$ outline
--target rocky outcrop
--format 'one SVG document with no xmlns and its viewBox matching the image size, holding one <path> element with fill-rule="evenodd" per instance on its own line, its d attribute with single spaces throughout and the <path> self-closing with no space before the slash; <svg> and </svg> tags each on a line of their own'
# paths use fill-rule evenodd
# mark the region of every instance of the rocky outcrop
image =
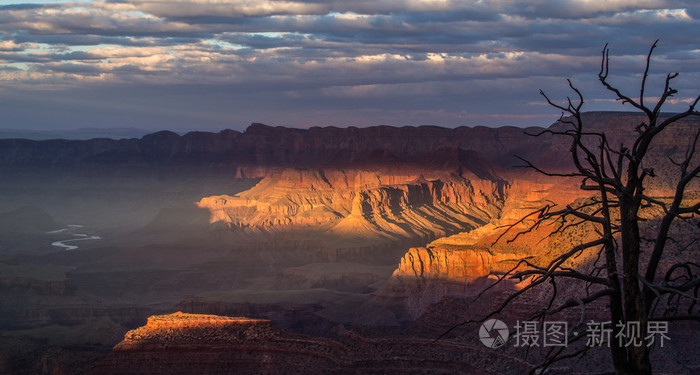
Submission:
<svg viewBox="0 0 700 375">
<path fill-rule="evenodd" d="M 114 347 L 114 351 L 140 350 L 149 347 L 160 347 L 167 346 L 168 342 L 175 342 L 182 345 L 193 344 L 207 344 L 259 338 L 270 338 L 276 334 L 271 328 L 271 322 L 268 320 L 198 314 L 190 314 L 178 312 L 168 315 L 155 315 L 148 318 L 146 325 L 130 331 L 125 335 L 124 340 Z"/>
<path fill-rule="evenodd" d="M 508 261 L 516 261 L 521 258 L 516 254 L 493 253 L 484 248 L 471 248 L 467 247 L 462 249 L 446 247 L 437 248 L 412 248 L 402 258 L 394 275 L 404 277 L 411 277 L 425 281 L 431 279 L 440 279 L 458 282 L 467 282 L 476 278 L 487 276 L 495 269 L 497 263 Z"/>
<path fill-rule="evenodd" d="M 198 203 L 198 207 L 208 209 L 211 214 L 211 222 L 223 222 L 231 228 L 252 231 L 269 231 L 313 228 L 337 236 L 348 236 L 397 240 L 412 238 L 432 238 L 483 225 L 500 212 L 509 183 L 501 178 L 482 179 L 467 170 L 431 170 L 419 167 L 402 169 L 400 165 L 396 170 L 320 169 L 284 169 L 272 173 L 253 188 L 235 196 L 217 196 L 204 198 Z"/>
<path fill-rule="evenodd" d="M 547 204 L 556 204 L 562 207 L 577 199 L 584 199 L 590 193 L 579 190 L 575 179 L 562 179 L 555 181 L 536 174 L 524 173 L 515 176 L 498 214 L 493 216 L 487 224 L 449 236 L 439 238 L 422 247 L 411 248 L 403 256 L 391 277 L 384 286 L 374 293 L 375 299 L 400 301 L 411 317 L 418 318 L 430 305 L 439 302 L 445 295 L 473 296 L 494 280 L 489 278 L 507 272 L 524 259 L 533 262 L 545 262 L 560 253 L 572 239 L 580 241 L 593 233 L 585 228 L 573 228 L 559 235 L 549 236 L 555 227 L 551 225 L 543 225 L 532 231 L 531 235 L 514 237 L 516 233 L 527 229 L 528 222 L 518 224 L 501 239 L 497 240 L 510 224 L 517 223 L 523 216 Z M 581 264 L 585 263 L 585 256 L 577 260 Z"/>
<path fill-rule="evenodd" d="M 517 359 L 503 356 L 495 366 L 483 359 L 486 349 L 465 350 L 464 346 L 450 342 L 434 342 L 430 339 L 387 337 L 369 339 L 339 328 L 334 339 L 307 336 L 276 329 L 269 321 L 208 315 L 175 313 L 170 315 L 150 317 L 147 325 L 127 333 L 124 340 L 116 346 L 111 354 L 94 369 L 94 374 L 132 374 L 157 373 L 180 374 L 202 373 L 217 374 L 231 373 L 242 374 L 262 374 L 395 373 L 420 373 L 428 369 L 434 373 L 449 373 L 482 375 L 502 373 L 498 370 L 510 369 L 512 373 L 526 370 L 528 364 Z M 491 360 L 502 356 L 493 351 Z"/>
<path fill-rule="evenodd" d="M 439 302 L 444 296 L 474 296 L 498 277 L 511 270 L 524 260 L 544 268 L 557 257 L 572 248 L 573 244 L 587 243 L 600 236 L 590 222 L 561 227 L 554 223 L 548 223 L 532 228 L 532 219 L 518 222 L 527 214 L 547 204 L 562 208 L 570 204 L 576 206 L 590 201 L 586 193 L 571 183 L 555 184 L 524 180 L 519 180 L 514 183 L 500 216 L 484 226 L 447 237 L 440 238 L 423 247 L 409 249 L 402 258 L 391 278 L 381 289 L 374 293 L 375 298 L 401 300 L 413 318 L 418 318 L 431 304 Z M 660 266 L 662 275 L 672 262 L 681 262 L 693 252 L 700 251 L 693 240 L 697 235 L 697 221 L 679 221 L 672 230 L 672 237 L 684 240 L 666 245 L 666 259 Z M 658 208 L 646 207 L 639 214 L 646 219 L 640 225 L 641 234 L 649 239 L 656 235 L 663 212 Z M 599 253 L 592 249 L 576 255 L 561 265 L 589 273 Z M 685 201 L 687 205 L 696 204 L 700 199 L 697 191 L 689 191 Z M 534 298 L 532 306 L 541 305 L 545 297 L 540 298 L 535 294 L 529 292 L 528 297 Z M 657 193 L 670 197 L 671 192 L 657 188 Z M 642 264 L 646 263 L 649 251 L 643 251 Z M 528 282 L 527 277 L 522 283 L 521 287 Z M 579 289 L 575 294 L 584 294 Z"/>
</svg>

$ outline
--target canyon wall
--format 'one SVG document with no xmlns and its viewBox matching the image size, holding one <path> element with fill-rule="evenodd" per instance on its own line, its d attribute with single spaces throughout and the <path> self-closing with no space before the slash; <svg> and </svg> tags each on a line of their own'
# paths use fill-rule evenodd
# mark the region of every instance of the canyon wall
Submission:
<svg viewBox="0 0 700 375">
<path fill-rule="evenodd" d="M 203 198 L 197 205 L 210 211 L 212 223 L 223 223 L 234 229 L 243 229 L 248 231 L 319 230 L 329 235 L 392 240 L 411 238 L 433 238 L 483 225 L 499 212 L 505 198 L 509 183 L 504 179 L 484 180 L 472 174 L 458 174 L 454 171 L 440 171 L 415 169 L 408 171 L 380 171 L 349 169 L 285 169 L 272 173 L 251 189 L 234 196 L 216 196 Z"/>
<path fill-rule="evenodd" d="M 490 375 L 506 369 L 526 371 L 527 363 L 508 356 L 494 353 L 499 360 L 497 365 L 490 364 L 483 356 L 485 349 L 467 350 L 461 345 L 448 342 L 433 342 L 429 339 L 401 337 L 367 338 L 339 327 L 334 338 L 311 337 L 278 329 L 268 321 L 220 316 L 175 313 L 150 318 L 147 325 L 127 333 L 123 341 L 116 346 L 111 354 L 94 369 L 93 374 L 127 374 L 160 373 L 177 374 L 204 373 L 268 374 L 389 373 L 420 373 L 428 369 L 437 373 L 453 373 L 483 375 Z"/>
<path fill-rule="evenodd" d="M 185 316 L 150 320 L 147 332 L 133 331 L 102 367 L 105 371 L 176 371 L 180 360 L 208 370 L 234 367 L 278 373 L 288 361 L 298 361 L 298 371 L 405 372 L 429 366 L 449 373 L 455 365 L 480 373 L 469 365 L 483 359 L 464 353 L 464 346 L 425 347 L 441 329 L 462 319 L 465 311 L 486 311 L 492 302 L 524 284 L 506 283 L 482 304 L 446 304 L 445 296 L 471 297 L 522 259 L 542 265 L 572 244 L 596 233 L 582 226 L 553 237 L 547 225 L 509 243 L 526 222 L 500 241 L 498 235 L 524 215 L 547 204 L 564 205 L 589 199 L 577 179 L 548 177 L 520 167 L 516 154 L 547 170 L 558 172 L 571 170 L 567 137 L 526 136 L 546 129 L 486 128 L 391 127 L 290 129 L 254 124 L 243 132 L 187 133 L 158 132 L 138 139 L 73 141 L 0 140 L 0 169 L 5 206 L 13 204 L 15 195 L 41 207 L 50 206 L 55 222 L 35 209 L 14 210 L 0 218 L 0 250 L 15 257 L 1 265 L 0 290 L 3 329 L 50 329 L 57 323 L 65 329 L 102 316 L 121 326 L 133 326 L 153 312 L 181 311 L 242 315 L 273 320 L 273 324 L 223 320 L 221 325 L 192 327 Z M 649 193 L 667 197 L 669 184 L 679 171 L 669 159 L 680 160 L 700 121 L 687 119 L 663 134 L 651 152 L 655 177 L 649 177 Z M 429 340 L 384 338 L 374 341 L 343 333 L 332 340 L 297 336 L 274 327 L 279 321 L 298 332 L 328 335 L 339 325 L 406 327 L 423 322 L 432 335 Z M 55 230 L 59 223 L 95 223 L 102 240 L 73 252 L 55 250 L 45 232 Z M 593 130 L 605 130 L 615 145 L 632 133 L 643 117 L 620 113 L 591 113 L 583 115 Z M 672 235 L 676 238 L 697 238 L 697 227 L 690 226 Z M 670 245 L 668 255 L 680 259 L 688 254 L 682 245 Z M 542 305 L 546 295 L 535 295 L 516 309 Z M 590 267 L 592 258 L 586 253 L 567 266 Z M 46 266 L 38 273 L 52 278 L 32 277 L 26 265 Z M 29 192 L 14 178 L 28 176 L 35 190 Z M 163 362 L 165 367 L 148 367 L 149 358 Z M 59 215 L 70 209 L 83 211 L 68 218 Z M 41 246 L 19 237 L 26 235 L 44 242 Z M 519 370 L 517 361 L 497 358 Z M 557 123 L 548 128 L 560 132 L 566 125 Z M 698 200 L 696 185 L 687 202 Z M 651 214 L 646 230 L 657 225 Z M 10 276 L 10 269 L 23 272 L 21 277 Z"/>
<path fill-rule="evenodd" d="M 374 164 L 392 160 L 409 161 L 443 148 L 449 148 L 474 151 L 495 164 L 508 167 L 521 164 L 516 155 L 535 162 L 553 165 L 560 164 L 568 149 L 566 137 L 554 137 L 546 134 L 536 137 L 525 135 L 542 132 L 545 128 L 487 127 L 461 127 L 450 129 L 433 126 L 405 127 L 378 126 L 363 128 L 314 127 L 307 129 L 294 129 L 253 124 L 243 132 L 225 130 L 218 133 L 193 132 L 182 135 L 167 131 L 150 134 L 138 139 L 46 140 L 0 139 L 0 171 L 6 172 L 35 169 L 52 170 L 106 166 L 113 168 L 125 165 L 137 170 L 146 166 L 217 168 L 236 174 L 252 173 L 248 177 L 260 177 L 266 168 L 278 166 L 314 166 L 338 163 L 359 162 Z M 646 120 L 643 115 L 620 112 L 591 112 L 583 115 L 584 122 L 590 131 L 605 131 L 611 144 L 618 144 L 620 140 L 633 133 L 636 126 Z M 698 119 L 684 119 L 660 135 L 658 144 L 661 148 L 678 147 L 679 136 L 692 131 Z M 549 128 L 555 130 L 566 129 L 566 124 L 556 123 Z"/>
</svg>

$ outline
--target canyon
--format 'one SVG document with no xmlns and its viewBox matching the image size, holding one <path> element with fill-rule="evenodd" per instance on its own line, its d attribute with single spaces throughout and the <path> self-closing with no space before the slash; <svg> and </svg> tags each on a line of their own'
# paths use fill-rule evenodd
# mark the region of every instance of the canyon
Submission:
<svg viewBox="0 0 700 375">
<path fill-rule="evenodd" d="M 234 365 L 243 373 L 345 373 L 415 371 L 429 366 L 436 373 L 516 374 L 538 360 L 540 353 L 523 359 L 514 347 L 500 353 L 480 345 L 476 326 L 461 327 L 444 341 L 432 342 L 453 325 L 488 311 L 523 284 L 506 282 L 474 301 L 483 289 L 522 259 L 545 264 L 572 244 L 596 236 L 590 227 L 578 226 L 550 237 L 553 228 L 545 226 L 517 239 L 511 234 L 497 241 L 507 226 L 546 203 L 562 206 L 590 199 L 591 193 L 580 189 L 580 180 L 545 176 L 523 166 L 519 156 L 548 171 L 565 172 L 572 169 L 566 139 L 545 134 L 532 137 L 546 128 L 484 128 L 394 127 L 293 129 L 254 124 L 245 131 L 197 132 L 180 135 L 165 131 L 131 139 L 47 140 L 0 139 L 0 313 L 0 372 L 27 373 L 159 373 L 207 369 L 219 374 Z M 666 197 L 676 169 L 670 159 L 683 154 L 689 136 L 700 122 L 691 118 L 668 130 L 651 151 L 655 175 L 649 182 L 649 193 Z M 642 117 L 627 113 L 586 113 L 585 121 L 617 143 L 629 137 Z M 698 367 L 696 356 L 679 347 L 697 327 L 691 325 L 676 333 L 677 344 L 662 352 L 676 363 L 665 367 L 684 374 Z M 50 244 L 66 239 L 57 231 L 77 222 L 85 226 L 80 231 L 101 240 L 73 242 L 79 248 L 66 251 Z M 500 315 L 510 323 L 527 318 L 527 310 L 547 302 L 544 295 L 531 295 Z M 606 368 L 565 362 L 557 371 L 578 374 Z M 680 242 L 669 246 L 673 257 L 700 250 L 697 242 L 686 247 Z M 689 222 L 674 235 L 679 238 L 698 238 L 698 228 Z M 575 268 L 589 267 L 596 257 L 583 254 L 568 265 Z M 688 202 L 700 201 L 700 188 L 695 184 L 687 195 Z M 645 229 L 659 224 L 651 211 Z M 605 310 L 601 306 L 590 309 L 593 317 Z M 565 124 L 555 123 L 549 129 L 560 129 Z M 295 368 L 281 367 L 290 360 Z"/>
</svg>

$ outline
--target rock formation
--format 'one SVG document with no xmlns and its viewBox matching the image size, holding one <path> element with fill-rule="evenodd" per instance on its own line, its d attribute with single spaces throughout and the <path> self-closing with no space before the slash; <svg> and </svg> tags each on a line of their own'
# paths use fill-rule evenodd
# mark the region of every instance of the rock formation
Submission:
<svg viewBox="0 0 700 375">
<path fill-rule="evenodd" d="M 303 170 L 295 169 L 285 169 L 272 173 L 253 188 L 235 196 L 218 196 L 204 198 L 198 203 L 199 207 L 208 209 L 211 213 L 211 221 L 224 223 L 233 228 L 268 231 L 298 229 L 321 230 L 333 235 L 393 239 L 418 238 L 434 238 L 450 233 L 483 225 L 498 213 L 503 203 L 508 183 L 504 180 L 483 180 L 472 174 L 459 175 L 450 171 L 433 171 L 418 169 L 404 171 L 381 171 L 346 169 Z"/>
<path fill-rule="evenodd" d="M 140 138 L 113 140 L 104 138 L 78 141 L 56 140 L 37 141 L 18 139 L 0 139 L 0 170 L 4 173 L 60 173 L 105 174 L 105 166 L 111 174 L 148 174 L 170 170 L 198 174 L 206 172 L 229 173 L 233 177 L 260 178 L 275 167 L 316 167 L 353 162 L 373 164 L 395 160 L 403 162 L 418 160 L 443 148 L 473 152 L 493 164 L 506 167 L 522 164 L 514 155 L 522 157 L 544 167 L 561 167 L 561 161 L 566 160 L 567 140 L 562 137 L 531 137 L 523 133 L 537 133 L 545 129 L 506 127 L 497 128 L 475 127 L 462 127 L 451 129 L 429 126 L 395 128 L 387 126 L 360 128 L 315 127 L 308 129 L 292 129 L 253 124 L 243 132 L 225 130 L 218 133 L 192 132 L 182 136 L 168 131 L 157 132 Z M 618 112 L 595 112 L 584 114 L 584 119 L 593 130 L 605 130 L 611 142 L 615 142 L 629 133 L 645 119 L 642 115 Z M 678 140 L 686 137 L 699 120 L 687 118 L 659 138 L 659 155 L 678 146 Z M 561 129 L 565 124 L 553 124 L 553 129 Z"/>
<path fill-rule="evenodd" d="M 549 177 L 514 166 L 523 164 L 515 154 L 548 171 L 570 171 L 567 138 L 550 136 L 530 137 L 519 127 L 485 128 L 392 127 L 291 129 L 254 124 L 244 131 L 196 132 L 180 135 L 165 130 L 136 139 L 72 141 L 0 140 L 0 166 L 3 194 L 0 205 L 8 214 L 0 217 L 0 256 L 11 256 L 0 261 L 0 307 L 2 328 L 36 336 L 23 338 L 0 336 L 0 349 L 29 341 L 25 355 L 66 371 L 85 366 L 61 367 L 55 357 L 68 356 L 64 350 L 57 354 L 43 342 L 39 331 L 72 332 L 89 320 L 107 318 L 121 328 L 140 325 L 152 311 L 184 310 L 191 313 L 244 315 L 268 320 L 178 314 L 151 318 L 145 326 L 130 332 L 96 371 L 105 373 L 226 372 L 235 367 L 241 373 L 382 373 L 415 372 L 427 368 L 446 373 L 522 373 L 528 365 L 515 357 L 486 350 L 477 342 L 453 337 L 451 342 L 428 345 L 438 333 L 470 312 L 485 311 L 520 284 L 507 284 L 488 295 L 483 305 L 462 303 L 518 261 L 547 262 L 572 243 L 594 234 L 588 227 L 577 227 L 552 237 L 546 225 L 509 243 L 513 234 L 494 244 L 506 226 L 547 203 L 561 206 L 590 199 L 578 180 Z M 676 170 L 669 158 L 682 154 L 700 121 L 690 119 L 669 130 L 651 152 L 656 177 L 649 177 L 649 193 L 663 197 Z M 75 224 L 93 224 L 103 239 L 93 246 L 70 252 L 52 249 L 50 232 L 58 221 L 73 223 L 73 218 L 87 218 Z M 620 142 L 643 118 L 625 113 L 589 113 L 584 116 L 594 129 L 605 130 L 611 142 Z M 507 319 L 545 302 L 545 294 L 528 296 Z M 413 327 L 408 337 L 376 327 Z M 568 264 L 573 267 L 588 267 L 592 259 L 584 255 Z M 667 256 L 680 258 L 688 250 L 671 244 Z M 364 336 L 337 326 L 371 326 Z M 698 235 L 696 226 L 672 234 L 679 238 Z M 0 371 L 17 368 L 2 365 L 23 355 L 0 357 Z M 37 209 L 14 209 L 16 196 Z M 695 185 L 688 201 L 700 199 Z M 658 225 L 650 211 L 648 228 Z M 304 336 L 300 333 L 333 336 L 329 338 Z M 525 132 L 538 133 L 545 128 L 528 128 Z M 550 129 L 562 129 L 566 124 L 556 123 Z"/>
<path fill-rule="evenodd" d="M 432 373 L 449 373 L 482 375 L 497 374 L 499 369 L 524 370 L 527 364 L 516 359 L 495 354 L 496 358 L 500 357 L 500 363 L 494 366 L 481 356 L 487 349 L 470 348 L 451 342 L 435 343 L 428 339 L 400 337 L 375 338 L 369 339 L 355 333 L 339 329 L 336 338 L 332 339 L 300 335 L 274 328 L 269 321 L 208 315 L 175 313 L 168 315 L 150 317 L 147 325 L 127 333 L 124 340 L 116 346 L 110 355 L 93 370 L 94 374 L 146 374 L 155 373 L 182 374 L 200 373 L 219 374 L 229 373 L 244 374 L 306 374 L 409 373 L 422 372 L 429 368 Z"/>
<path fill-rule="evenodd" d="M 274 335 L 269 320 L 243 318 L 201 314 L 188 314 L 179 312 L 168 315 L 156 315 L 149 317 L 146 325 L 130 331 L 125 336 L 123 341 L 114 347 L 115 351 L 125 351 L 150 347 L 157 348 L 166 348 L 169 342 L 177 342 L 177 344 L 207 344 L 240 340 L 261 338 L 268 339 Z"/>
</svg>

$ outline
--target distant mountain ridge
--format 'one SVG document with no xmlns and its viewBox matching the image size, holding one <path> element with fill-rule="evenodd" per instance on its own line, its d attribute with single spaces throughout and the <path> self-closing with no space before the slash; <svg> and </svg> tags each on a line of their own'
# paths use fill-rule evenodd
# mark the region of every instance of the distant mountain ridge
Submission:
<svg viewBox="0 0 700 375">
<path fill-rule="evenodd" d="M 0 139 L 19 139 L 42 140 L 60 139 L 73 140 L 87 140 L 97 138 L 122 139 L 129 138 L 140 138 L 152 132 L 148 130 L 128 127 L 118 128 L 100 128 L 91 127 L 84 128 L 57 130 L 19 129 L 0 129 Z"/>
<path fill-rule="evenodd" d="M 0 172 L 44 169 L 55 170 L 111 166 L 124 166 L 132 168 L 171 168 L 188 167 L 221 169 L 256 174 L 252 169 L 291 166 L 298 167 L 371 163 L 411 162 L 422 156 L 440 149 L 468 150 L 497 165 L 508 168 L 521 163 L 514 155 L 547 165 L 569 159 L 557 157 L 568 149 L 565 137 L 530 137 L 526 133 L 539 133 L 546 128 L 531 128 L 503 127 L 498 128 L 476 127 L 443 128 L 434 126 L 404 127 L 379 126 L 364 128 L 313 127 L 308 129 L 295 129 L 254 123 L 243 132 L 224 130 L 218 133 L 204 132 L 192 132 L 182 135 L 169 131 L 162 131 L 131 139 L 50 140 L 0 139 Z M 584 119 L 592 129 L 601 130 L 620 136 L 633 132 L 635 126 L 644 120 L 643 115 L 618 112 L 592 112 L 584 114 Z M 700 119 L 688 119 L 678 123 L 678 129 L 698 126 Z M 671 128 L 666 133 L 670 143 L 678 143 Z M 447 152 L 443 156 L 460 154 Z M 556 123 L 549 128 L 562 127 Z"/>
</svg>

